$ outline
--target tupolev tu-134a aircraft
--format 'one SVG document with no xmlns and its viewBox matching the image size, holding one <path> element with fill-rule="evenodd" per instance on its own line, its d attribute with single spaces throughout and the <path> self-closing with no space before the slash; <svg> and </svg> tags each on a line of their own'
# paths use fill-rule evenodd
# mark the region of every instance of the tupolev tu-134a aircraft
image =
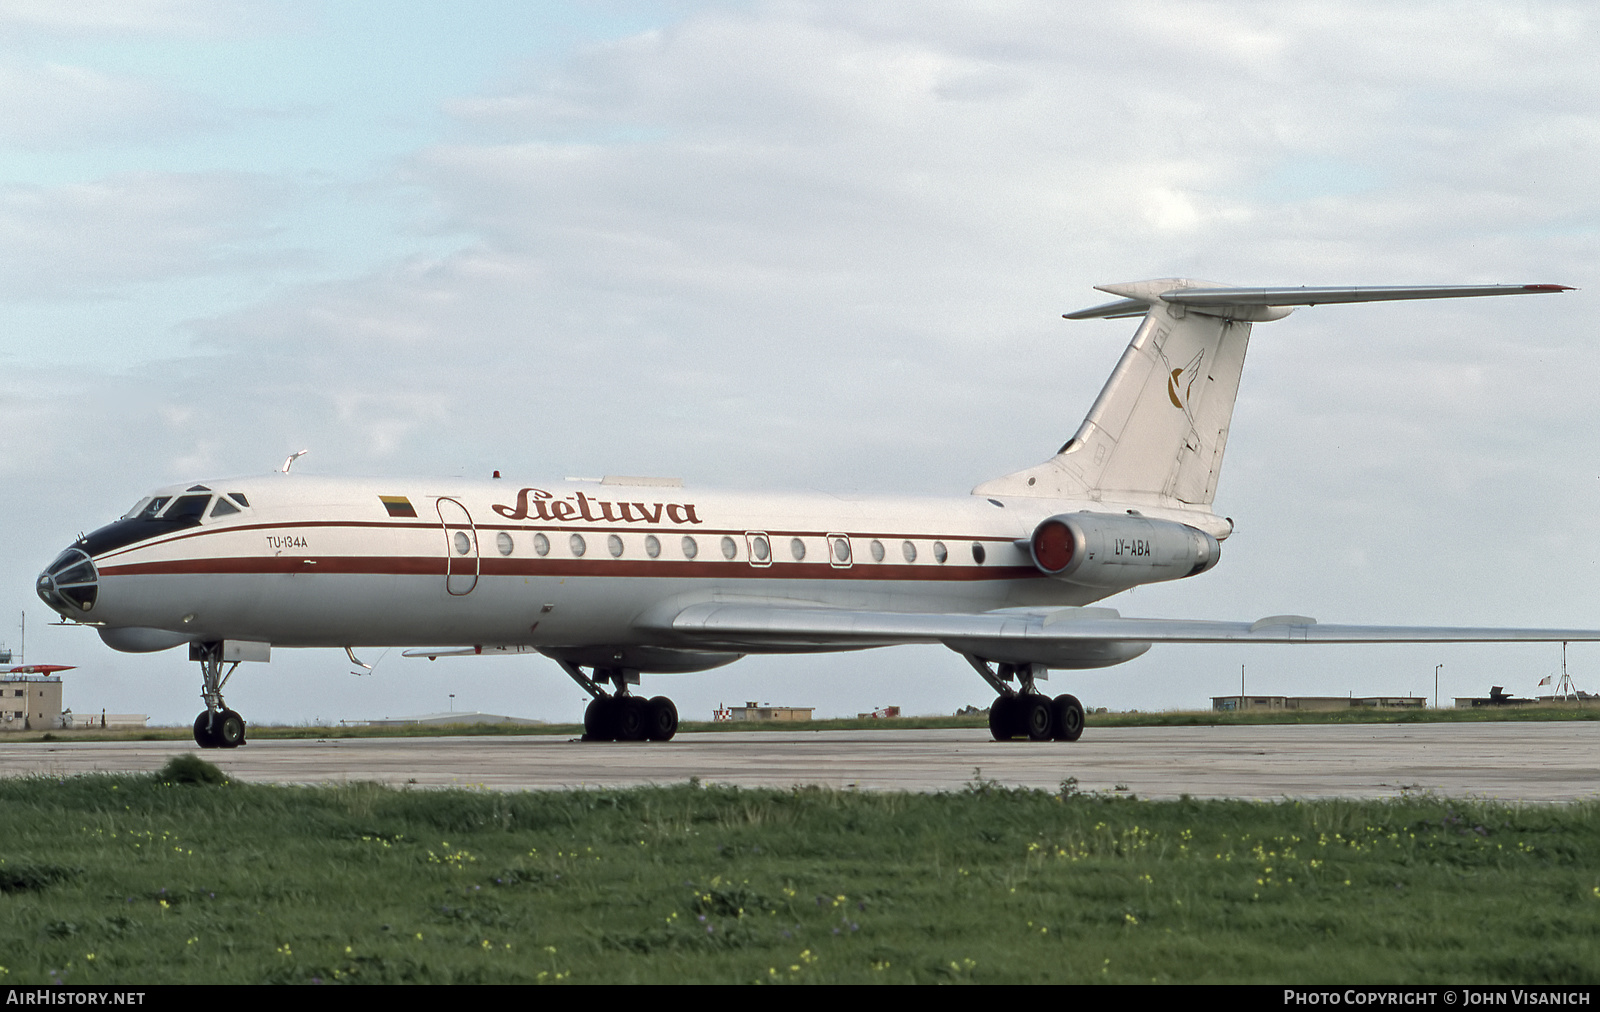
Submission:
<svg viewBox="0 0 1600 1012">
<path fill-rule="evenodd" d="M 842 500 L 831 496 L 710 493 L 687 488 L 676 479 L 618 477 L 527 485 L 503 480 L 323 479 L 284 473 L 182 484 L 154 490 L 122 517 L 71 544 L 38 577 L 37 594 L 64 618 L 95 627 L 106 644 L 121 651 L 157 651 L 185 645 L 201 666 L 203 701 L 193 732 L 203 747 L 235 747 L 245 740 L 245 722 L 223 702 L 223 686 L 241 661 L 267 661 L 272 647 L 381 647 L 411 647 L 408 656 L 540 653 L 554 660 L 593 697 L 585 713 L 586 739 L 670 740 L 679 721 L 671 699 L 634 694 L 642 674 L 703 671 L 754 653 L 804 653 L 938 642 L 961 654 L 997 694 L 988 717 L 995 739 L 1077 740 L 1084 709 L 1069 693 L 1049 698 L 1038 686 L 1050 669 L 1086 669 L 1125 663 L 1160 643 L 1364 643 L 1600 640 L 1600 630 L 1334 626 L 1293 614 L 1236 622 L 1132 618 L 1093 603 L 1139 585 L 1196 577 L 1216 566 L 1233 523 L 1211 511 L 1252 325 L 1317 304 L 1543 293 L 1569 290 L 1557 285 L 1340 288 L 1238 288 L 1180 278 L 1102 286 L 1118 300 L 1065 318 L 1143 318 L 1136 333 L 1081 425 L 1054 456 L 1035 466 L 984 482 L 963 497 Z"/>
</svg>

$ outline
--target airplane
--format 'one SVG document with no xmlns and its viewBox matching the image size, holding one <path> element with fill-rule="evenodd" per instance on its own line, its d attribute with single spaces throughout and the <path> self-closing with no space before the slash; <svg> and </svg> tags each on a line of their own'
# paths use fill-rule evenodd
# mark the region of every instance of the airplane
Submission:
<svg viewBox="0 0 1600 1012">
<path fill-rule="evenodd" d="M 1559 285 L 1249 288 L 1173 278 L 1101 286 L 1115 301 L 1065 315 L 1069 320 L 1141 318 L 1134 336 L 1077 431 L 1047 461 L 982 483 L 960 497 L 842 499 L 826 495 L 701 492 L 670 478 L 624 477 L 525 484 L 500 479 L 324 478 L 289 474 L 296 455 L 268 476 L 189 482 L 152 490 L 121 518 L 76 540 L 39 574 L 36 593 L 64 619 L 93 627 L 112 649 L 140 653 L 184 646 L 201 667 L 203 702 L 193 733 L 201 747 L 236 747 L 245 742 L 245 721 L 225 704 L 222 688 L 242 661 L 269 661 L 272 648 L 344 648 L 407 647 L 407 657 L 536 653 L 552 659 L 592 697 L 583 718 L 587 740 L 671 740 L 679 723 L 670 698 L 636 694 L 641 674 L 704 671 L 755 653 L 811 653 L 937 642 L 960 654 L 996 693 L 988 721 L 995 740 L 1076 741 L 1084 730 L 1084 707 L 1071 693 L 1049 697 L 1038 687 L 1049 671 L 1099 668 L 1129 661 L 1159 643 L 1596 642 L 1600 631 L 1330 625 L 1296 614 L 1233 622 L 1126 617 L 1095 603 L 1136 586 L 1196 577 L 1214 568 L 1234 523 L 1211 510 L 1252 325 L 1285 318 L 1297 307 L 1392 300 L 1545 294 L 1571 290 Z"/>
<path fill-rule="evenodd" d="M 26 664 L 0 669 L 0 675 L 50 675 L 67 670 L 72 670 L 76 666 L 66 665 L 38 664 Z"/>
</svg>

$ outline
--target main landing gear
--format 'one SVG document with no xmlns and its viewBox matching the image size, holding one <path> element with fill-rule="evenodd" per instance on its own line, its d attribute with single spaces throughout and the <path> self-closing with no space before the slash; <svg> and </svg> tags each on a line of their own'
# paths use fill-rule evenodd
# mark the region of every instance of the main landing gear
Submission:
<svg viewBox="0 0 1600 1012">
<path fill-rule="evenodd" d="M 222 687 L 240 663 L 235 660 L 225 673 L 222 672 L 221 643 L 197 643 L 190 646 L 190 659 L 200 661 L 203 681 L 202 693 L 207 709 L 197 716 L 193 730 L 196 743 L 202 748 L 235 748 L 245 743 L 246 723 L 237 712 L 226 708 L 222 695 Z"/>
<path fill-rule="evenodd" d="M 647 699 L 631 695 L 628 689 L 629 682 L 638 683 L 638 673 L 622 669 L 595 668 L 593 680 L 585 675 L 579 667 L 566 661 L 558 661 L 571 677 L 593 697 L 585 712 L 583 741 L 667 741 L 674 737 L 678 728 L 678 713 L 672 700 L 662 695 Z M 602 685 L 609 680 L 614 686 L 614 693 L 607 693 Z"/>
<path fill-rule="evenodd" d="M 988 662 L 969 655 L 966 659 L 998 693 L 989 710 L 989 723 L 992 737 L 999 742 L 1024 736 L 1033 741 L 1077 741 L 1085 728 L 1083 706 L 1074 696 L 1065 694 L 1051 698 L 1036 690 L 1035 677 L 1043 673 L 1042 666 L 1030 664 L 1021 665 L 1001 664 L 998 671 L 991 669 Z M 1013 689 L 1008 683 L 1017 680 L 1021 689 Z"/>
</svg>

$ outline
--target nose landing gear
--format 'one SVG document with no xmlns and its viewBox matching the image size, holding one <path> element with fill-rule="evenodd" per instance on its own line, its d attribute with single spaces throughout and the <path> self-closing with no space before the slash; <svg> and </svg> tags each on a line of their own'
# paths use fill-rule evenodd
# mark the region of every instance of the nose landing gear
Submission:
<svg viewBox="0 0 1600 1012">
<path fill-rule="evenodd" d="M 985 661 L 969 655 L 966 659 L 999 694 L 991 705 L 989 712 L 989 724 L 992 736 L 998 742 L 1024 736 L 1033 741 L 1055 740 L 1072 742 L 1080 739 L 1084 728 L 1084 710 L 1075 696 L 1064 694 L 1051 698 L 1036 690 L 1034 678 L 1041 673 L 1037 665 L 1000 665 L 998 673 Z M 1008 683 L 1015 678 L 1021 688 L 1013 689 Z"/>
<path fill-rule="evenodd" d="M 664 695 L 646 699 L 632 695 L 627 688 L 630 681 L 637 682 L 638 674 L 622 669 L 596 668 L 594 679 L 589 678 L 577 666 L 566 661 L 558 661 L 571 677 L 593 697 L 585 712 L 583 740 L 588 741 L 667 741 L 675 736 L 678 726 L 678 714 L 674 703 Z M 601 684 L 611 681 L 615 687 L 614 693 L 607 693 Z"/>
<path fill-rule="evenodd" d="M 235 660 L 224 674 L 221 643 L 191 643 L 190 658 L 201 663 L 202 679 L 202 698 L 208 708 L 196 717 L 193 730 L 195 741 L 202 748 L 235 748 L 246 743 L 246 725 L 242 717 L 236 712 L 226 707 L 222 695 L 222 687 L 238 665 Z"/>
</svg>

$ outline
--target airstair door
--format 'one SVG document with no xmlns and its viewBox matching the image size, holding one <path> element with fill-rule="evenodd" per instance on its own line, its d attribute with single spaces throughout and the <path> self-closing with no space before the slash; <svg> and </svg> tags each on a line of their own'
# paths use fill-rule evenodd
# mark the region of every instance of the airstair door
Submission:
<svg viewBox="0 0 1600 1012">
<path fill-rule="evenodd" d="M 480 562 L 477 531 L 468 510 L 457 499 L 441 498 L 437 502 L 437 508 L 446 539 L 446 589 L 451 596 L 465 596 L 474 589 L 479 578 Z"/>
</svg>

